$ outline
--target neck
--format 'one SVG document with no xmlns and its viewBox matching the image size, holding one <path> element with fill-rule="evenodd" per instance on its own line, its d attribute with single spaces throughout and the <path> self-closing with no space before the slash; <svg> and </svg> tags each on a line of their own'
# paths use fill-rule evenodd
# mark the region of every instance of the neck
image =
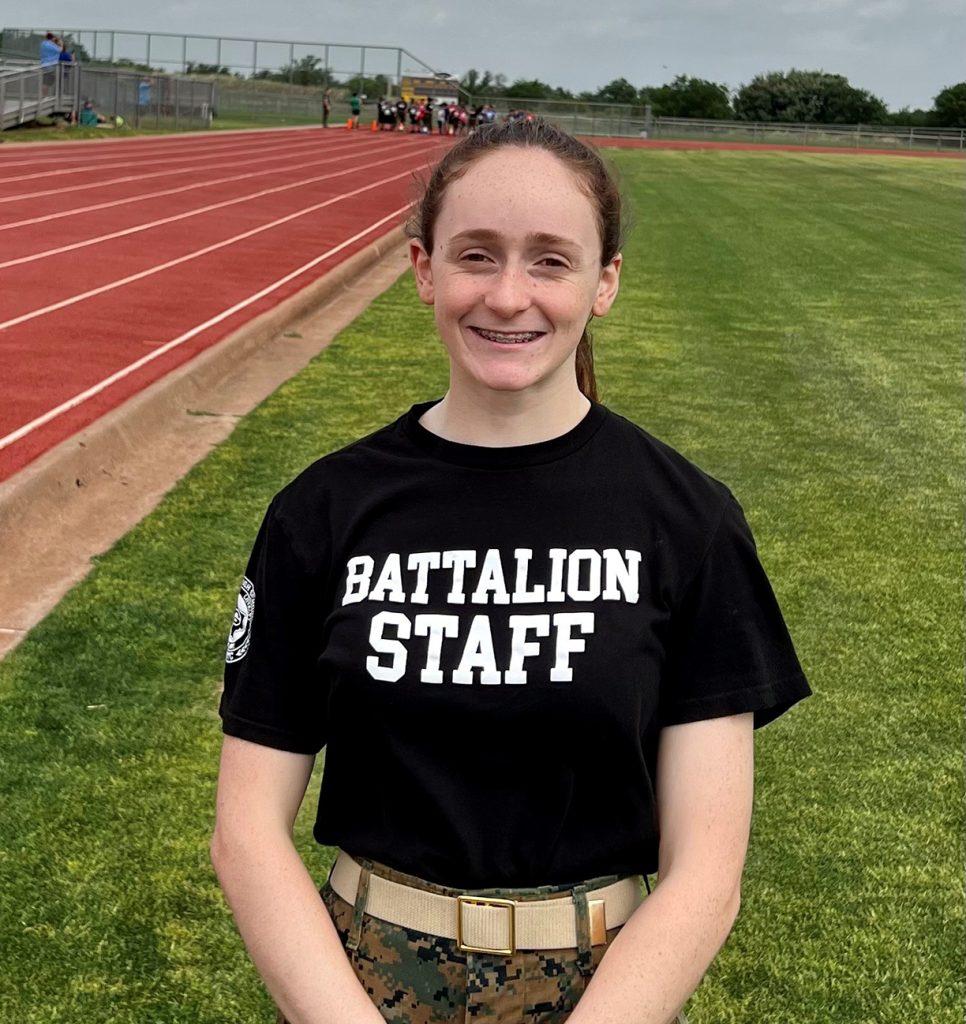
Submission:
<svg viewBox="0 0 966 1024">
<path fill-rule="evenodd" d="M 590 406 L 588 399 L 579 391 L 574 380 L 573 386 L 558 394 L 534 394 L 529 390 L 521 392 L 487 390 L 481 393 L 459 393 L 452 385 L 444 398 L 421 417 L 420 422 L 428 430 L 445 440 L 485 447 L 509 447 L 537 443 L 559 437 L 571 430 L 584 418 Z"/>
</svg>

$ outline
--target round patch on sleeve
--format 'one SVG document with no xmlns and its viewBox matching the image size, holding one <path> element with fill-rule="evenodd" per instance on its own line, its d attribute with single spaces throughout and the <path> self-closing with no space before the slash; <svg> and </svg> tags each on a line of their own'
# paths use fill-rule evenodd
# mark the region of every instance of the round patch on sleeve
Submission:
<svg viewBox="0 0 966 1024">
<path fill-rule="evenodd" d="M 242 581 L 237 600 L 226 651 L 226 664 L 235 663 L 243 659 L 247 653 L 250 645 L 255 601 L 255 591 L 253 583 L 245 576 Z"/>
</svg>

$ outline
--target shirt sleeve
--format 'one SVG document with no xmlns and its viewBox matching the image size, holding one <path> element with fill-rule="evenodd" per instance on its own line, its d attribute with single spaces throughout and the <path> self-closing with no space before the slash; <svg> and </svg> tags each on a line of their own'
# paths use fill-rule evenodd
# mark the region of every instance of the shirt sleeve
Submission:
<svg viewBox="0 0 966 1024">
<path fill-rule="evenodd" d="M 273 504 L 262 523 L 238 595 L 227 646 L 223 693 L 219 709 L 224 733 L 260 744 L 296 753 L 316 754 L 326 742 L 328 689 L 318 667 L 322 616 L 319 597 L 322 588 L 297 554 Z"/>
<path fill-rule="evenodd" d="M 729 496 L 720 522 L 696 574 L 672 614 L 668 671 L 661 693 L 660 719 L 663 726 L 752 712 L 756 729 L 773 720 L 811 693 L 769 581 L 758 557 L 753 538 L 737 500 Z"/>
</svg>

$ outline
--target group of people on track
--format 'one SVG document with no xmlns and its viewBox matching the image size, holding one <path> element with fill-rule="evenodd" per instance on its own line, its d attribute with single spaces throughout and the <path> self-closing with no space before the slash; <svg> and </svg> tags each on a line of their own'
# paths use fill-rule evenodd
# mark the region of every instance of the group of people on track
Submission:
<svg viewBox="0 0 966 1024">
<path fill-rule="evenodd" d="M 431 97 L 413 97 L 408 100 L 403 98 L 380 97 L 376 103 L 376 122 L 379 131 L 392 131 L 428 134 L 434 132 L 439 135 L 462 136 L 483 125 L 495 123 L 498 119 L 496 111 L 490 103 L 467 105 L 443 99 L 435 100 Z M 533 114 L 513 109 L 503 120 L 533 120 Z M 353 105 L 351 121 L 353 127 L 358 127 L 360 112 Z"/>
</svg>

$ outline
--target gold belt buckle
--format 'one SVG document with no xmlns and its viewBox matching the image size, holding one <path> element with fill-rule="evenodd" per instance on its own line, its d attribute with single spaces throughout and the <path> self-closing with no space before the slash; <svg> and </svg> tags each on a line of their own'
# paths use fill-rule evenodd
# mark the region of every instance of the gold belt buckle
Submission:
<svg viewBox="0 0 966 1024">
<path fill-rule="evenodd" d="M 457 941 L 459 950 L 463 952 L 482 953 L 504 956 L 511 956 L 516 953 L 515 938 L 515 915 L 516 903 L 511 900 L 473 896 L 459 895 L 457 899 Z M 488 906 L 501 908 L 508 911 L 509 948 L 492 948 L 467 945 L 463 939 L 463 920 L 464 908 L 468 905 Z"/>
</svg>

